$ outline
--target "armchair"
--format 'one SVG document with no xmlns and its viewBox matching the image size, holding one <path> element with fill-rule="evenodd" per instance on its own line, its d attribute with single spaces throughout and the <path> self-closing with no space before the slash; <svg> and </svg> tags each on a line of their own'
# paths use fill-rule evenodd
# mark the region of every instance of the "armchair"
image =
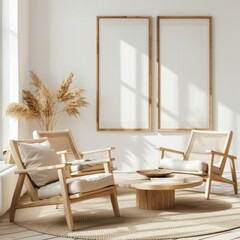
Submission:
<svg viewBox="0 0 240 240">
<path fill-rule="evenodd" d="M 64 155 L 64 161 L 72 163 L 71 171 L 71 175 L 74 176 L 88 175 L 89 174 L 106 172 L 107 171 L 112 172 L 113 168 L 112 161 L 116 160 L 112 156 L 112 151 L 116 148 L 112 147 L 81 152 L 78 149 L 70 130 L 66 129 L 67 130 L 43 131 L 34 131 L 32 136 L 36 139 L 40 138 L 47 137 L 52 147 L 55 151 Z"/>
<path fill-rule="evenodd" d="M 212 181 L 216 181 L 231 184 L 233 185 L 235 194 L 239 193 L 238 192 L 238 188 L 236 172 L 235 165 L 236 156 L 230 155 L 229 152 L 233 134 L 232 131 L 225 132 L 211 131 L 206 131 L 192 130 L 186 152 L 171 149 L 162 147 L 157 148 L 160 152 L 159 168 L 171 169 L 175 172 L 192 174 L 202 176 L 206 182 L 205 197 L 208 200 L 210 194 Z M 223 177 L 223 174 L 227 160 L 229 160 L 231 169 L 232 180 Z M 177 159 L 173 158 L 167 158 L 164 154 L 170 152 L 175 154 L 179 154 L 181 157 Z"/>
<path fill-rule="evenodd" d="M 15 173 L 18 174 L 18 179 L 12 200 L 10 211 L 10 221 L 14 221 L 16 209 L 30 207 L 34 207 L 50 205 L 56 205 L 63 204 L 67 223 L 69 229 L 74 231 L 74 226 L 71 208 L 71 204 L 88 199 L 109 195 L 111 200 L 112 206 L 115 216 L 120 216 L 115 185 L 112 173 L 104 173 L 94 174 L 87 176 L 83 176 L 71 178 L 66 171 L 66 166 L 72 164 L 70 163 L 61 164 L 61 160 L 52 148 L 46 137 L 41 139 L 32 140 L 10 140 L 10 147 L 18 169 Z M 31 200 L 20 201 L 20 195 L 24 183 Z"/>
</svg>

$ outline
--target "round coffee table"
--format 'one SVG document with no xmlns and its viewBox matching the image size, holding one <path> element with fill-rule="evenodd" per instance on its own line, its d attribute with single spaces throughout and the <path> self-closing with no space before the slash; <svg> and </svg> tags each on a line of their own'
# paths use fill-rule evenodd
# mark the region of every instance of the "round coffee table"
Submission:
<svg viewBox="0 0 240 240">
<path fill-rule="evenodd" d="M 175 200 L 175 190 L 178 189 L 189 188 L 201 185 L 203 182 L 202 178 L 194 175 L 182 174 L 169 174 L 168 176 L 161 178 L 152 178 L 152 180 L 147 177 L 135 173 L 127 174 L 122 174 L 116 173 L 118 174 L 114 174 L 115 182 L 117 184 L 121 187 L 136 189 L 136 206 L 143 209 L 152 210 L 163 210 L 170 209 L 174 208 Z"/>
</svg>

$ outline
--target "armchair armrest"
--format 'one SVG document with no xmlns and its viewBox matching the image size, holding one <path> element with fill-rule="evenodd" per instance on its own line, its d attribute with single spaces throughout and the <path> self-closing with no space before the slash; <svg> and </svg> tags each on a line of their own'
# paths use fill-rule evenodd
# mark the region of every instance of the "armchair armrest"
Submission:
<svg viewBox="0 0 240 240">
<path fill-rule="evenodd" d="M 237 157 L 233 155 L 228 154 L 216 151 L 211 150 L 207 150 L 209 151 L 205 151 L 208 153 L 221 156 L 229 158 L 233 160 L 237 159 Z"/>
<path fill-rule="evenodd" d="M 110 147 L 110 148 L 101 149 L 84 152 L 80 153 L 80 155 L 82 158 L 84 154 L 88 154 L 102 152 L 106 152 L 107 150 L 108 155 L 106 159 L 79 159 L 71 161 L 68 161 L 68 151 L 66 150 L 57 152 L 58 155 L 61 155 L 62 163 L 65 164 L 66 168 L 67 175 L 70 176 L 71 174 L 71 168 L 69 167 L 78 165 L 81 166 L 87 166 L 91 167 L 95 165 L 103 164 L 103 165 L 105 172 L 111 172 L 111 163 L 116 159 L 112 157 L 111 156 L 111 150 L 115 149 L 114 147 Z"/>
<path fill-rule="evenodd" d="M 59 155 L 66 154 L 68 153 L 67 150 L 61 150 L 63 151 L 59 151 L 55 152 Z"/>
<path fill-rule="evenodd" d="M 33 168 L 25 169 L 17 170 L 13 173 L 18 174 L 25 173 L 34 172 L 47 170 L 60 169 L 65 168 L 65 164 L 59 164 L 57 165 L 45 166 L 43 167 Z"/>
<path fill-rule="evenodd" d="M 156 148 L 156 149 L 162 152 L 161 157 L 162 159 L 164 157 L 164 153 L 166 152 L 170 152 L 183 155 L 184 157 L 185 153 L 185 152 L 173 149 L 171 149 L 163 147 L 160 147 Z"/>
<path fill-rule="evenodd" d="M 209 174 L 213 174 L 212 170 L 214 165 L 215 154 L 216 155 L 221 156 L 227 158 L 225 159 L 229 158 L 231 161 L 232 166 L 234 166 L 234 160 L 238 158 L 237 157 L 233 155 L 231 155 L 224 153 L 212 150 L 207 150 L 206 152 L 210 154 L 212 156 L 211 159 L 210 164 L 208 166 L 208 170 Z M 223 171 L 226 159 L 225 161 L 222 161 L 220 165 L 220 171 L 219 175 L 221 175 Z"/>
<path fill-rule="evenodd" d="M 85 155 L 97 153 L 105 152 L 106 156 L 107 154 L 106 159 L 102 159 L 96 160 L 94 159 L 90 161 L 87 161 L 83 164 L 88 165 L 94 165 L 103 164 L 104 170 L 107 173 L 112 172 L 112 161 L 116 159 L 111 157 L 112 153 L 111 151 L 115 149 L 115 147 L 109 147 L 107 148 L 99 149 L 88 151 L 83 152 L 79 152 L 80 155 L 83 159 L 84 155 Z"/>
<path fill-rule="evenodd" d="M 67 163 L 69 165 L 90 165 L 88 164 L 94 165 L 99 164 L 108 163 L 115 160 L 115 158 L 110 158 L 106 159 L 102 159 L 98 160 L 92 159 L 94 160 L 88 159 L 75 160 Z"/>
<path fill-rule="evenodd" d="M 79 152 L 81 156 L 82 155 L 83 157 L 83 155 L 95 153 L 104 152 L 108 151 L 115 150 L 115 147 L 108 147 L 110 148 L 98 149 L 89 151 Z"/>
</svg>

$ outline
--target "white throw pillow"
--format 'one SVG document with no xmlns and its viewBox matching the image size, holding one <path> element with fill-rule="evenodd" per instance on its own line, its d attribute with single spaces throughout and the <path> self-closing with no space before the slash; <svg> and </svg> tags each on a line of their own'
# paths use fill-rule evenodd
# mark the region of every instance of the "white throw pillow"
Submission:
<svg viewBox="0 0 240 240">
<path fill-rule="evenodd" d="M 49 141 L 45 141 L 41 143 L 18 143 L 20 154 L 24 163 L 26 167 L 26 169 L 39 167 L 48 166 L 59 164 L 61 164 L 61 160 L 56 153 L 51 147 Z M 29 175 L 34 183 L 39 187 L 55 181 L 58 181 L 58 177 L 57 170 L 43 170 L 45 171 L 30 172 Z"/>
</svg>

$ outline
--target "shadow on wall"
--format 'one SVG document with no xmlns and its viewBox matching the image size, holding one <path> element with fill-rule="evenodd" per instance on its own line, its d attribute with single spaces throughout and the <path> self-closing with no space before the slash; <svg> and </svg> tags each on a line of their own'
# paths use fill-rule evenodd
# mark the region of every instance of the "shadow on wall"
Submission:
<svg viewBox="0 0 240 240">
<path fill-rule="evenodd" d="M 118 135 L 118 137 L 112 138 L 110 136 L 109 140 L 116 148 L 115 153 L 116 161 L 114 164 L 119 171 L 135 171 L 141 169 L 153 169 L 158 167 L 158 161 L 160 154 L 156 147 L 163 146 L 173 148 L 185 151 L 188 143 L 189 137 L 190 132 L 184 132 L 184 139 L 182 135 L 176 136 L 176 133 L 164 133 L 164 137 L 162 137 L 162 133 L 147 133 L 142 132 L 136 134 L 133 136 L 129 136 L 123 133 Z"/>
</svg>

